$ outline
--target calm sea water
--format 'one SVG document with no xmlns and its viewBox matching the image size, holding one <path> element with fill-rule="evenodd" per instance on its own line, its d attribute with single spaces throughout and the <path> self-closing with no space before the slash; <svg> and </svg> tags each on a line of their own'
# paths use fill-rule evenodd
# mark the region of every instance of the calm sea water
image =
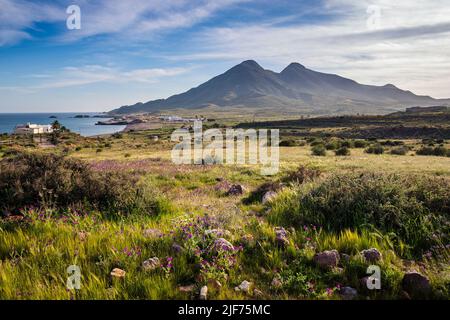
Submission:
<svg viewBox="0 0 450 320">
<path fill-rule="evenodd" d="M 16 113 L 18 114 L 10 113 L 0 113 L 0 133 L 12 133 L 16 125 L 29 123 L 38 124 L 50 124 L 56 120 L 73 132 L 78 133 L 83 136 L 90 136 L 115 133 L 122 130 L 126 127 L 122 125 L 109 125 L 105 126 L 101 125 L 94 125 L 98 121 L 108 120 L 106 118 L 91 118 L 99 113 L 84 113 L 82 114 L 92 116 L 89 118 L 75 118 L 76 115 L 80 115 L 80 113 Z M 54 115 L 57 119 L 49 118 Z"/>
</svg>

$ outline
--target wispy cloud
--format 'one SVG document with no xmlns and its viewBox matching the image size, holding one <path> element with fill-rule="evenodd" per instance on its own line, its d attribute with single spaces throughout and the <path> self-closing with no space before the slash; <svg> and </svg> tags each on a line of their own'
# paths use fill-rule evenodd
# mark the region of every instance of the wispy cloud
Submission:
<svg viewBox="0 0 450 320">
<path fill-rule="evenodd" d="M 45 81 L 24 86 L 10 86 L 0 87 L 0 90 L 16 91 L 22 93 L 33 93 L 37 91 L 48 89 L 53 89 L 70 87 L 88 85 L 96 83 L 154 83 L 165 77 L 177 76 L 190 70 L 186 68 L 170 68 L 164 69 L 158 68 L 140 69 L 136 69 L 125 71 L 115 68 L 97 65 L 89 65 L 81 67 L 67 67 L 54 74 L 36 75 L 36 79 L 42 78 Z"/>
<path fill-rule="evenodd" d="M 45 22 L 50 23 L 58 21 L 65 21 L 64 9 L 53 4 L 38 3 L 22 0 L 0 0 L 0 46 L 15 44 L 23 40 L 32 38 L 26 29 L 33 28 L 36 23 L 41 22 Z"/>
<path fill-rule="evenodd" d="M 74 41 L 98 35 L 116 36 L 130 40 L 150 36 L 154 33 L 192 26 L 210 17 L 220 10 L 249 0 L 176 0 L 172 1 L 162 0 L 100 0 L 96 1 L 80 0 L 72 2 L 61 0 L 46 4 L 42 3 L 35 3 L 29 0 L 0 0 L 0 46 L 15 44 L 25 39 L 30 39 L 31 35 L 27 30 L 40 22 L 52 23 L 56 22 L 61 23 L 62 30 L 67 16 L 65 11 L 68 5 L 75 3 L 80 6 L 82 21 L 80 30 L 69 32 L 65 30 L 55 37 L 57 39 L 67 41 Z"/>
<path fill-rule="evenodd" d="M 280 68 L 293 61 L 298 61 L 308 66 L 327 72 L 339 73 L 369 84 L 383 84 L 391 82 L 421 94 L 430 94 L 430 87 L 436 97 L 450 97 L 450 61 L 448 57 L 450 50 L 450 7 L 447 0 L 422 0 L 416 1 L 398 0 L 394 2 L 382 0 L 365 1 L 337 0 L 327 0 L 321 8 L 330 14 L 334 14 L 336 18 L 314 23 L 282 24 L 256 23 L 208 29 L 197 35 L 192 46 L 200 49 L 193 52 L 187 51 L 171 58 L 175 60 L 225 60 L 236 61 L 246 59 L 257 59 L 269 67 Z M 374 30 L 368 28 L 367 23 L 369 16 L 367 9 L 371 5 L 378 5 L 381 11 L 378 28 Z"/>
</svg>

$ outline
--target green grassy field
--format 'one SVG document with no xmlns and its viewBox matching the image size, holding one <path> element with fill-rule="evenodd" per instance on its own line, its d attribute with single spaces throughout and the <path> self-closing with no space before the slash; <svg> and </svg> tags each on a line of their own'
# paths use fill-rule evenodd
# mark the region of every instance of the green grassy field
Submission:
<svg viewBox="0 0 450 320">
<path fill-rule="evenodd" d="M 402 139 L 400 145 L 408 147 L 404 155 L 390 154 L 394 144 L 381 139 L 368 141 L 365 148 L 349 146 L 350 154 L 338 157 L 330 146 L 325 156 L 312 155 L 312 145 L 330 143 L 329 137 L 319 142 L 282 131 L 282 140 L 295 139 L 295 146 L 280 148 L 280 172 L 274 176 L 261 176 L 258 167 L 247 165 L 176 165 L 171 162 L 170 128 L 98 138 L 83 138 L 70 134 L 62 134 L 54 148 L 42 148 L 25 138 L 17 138 L 4 144 L 1 150 L 4 165 L 0 173 L 1 194 L 4 218 L 0 220 L 0 299 L 198 299 L 201 286 L 208 285 L 208 299 L 345 299 L 343 286 L 357 289 L 356 299 L 398 299 L 421 298 L 424 292 L 410 292 L 401 285 L 405 272 L 416 271 L 428 278 L 431 288 L 425 298 L 446 299 L 450 298 L 449 237 L 450 156 L 417 156 L 416 151 L 426 145 L 449 147 L 448 142 L 417 139 Z M 377 264 L 381 270 L 381 290 L 368 290 L 362 281 L 370 264 Z M 338 250 L 340 261 L 330 268 L 322 268 L 315 261 L 314 255 L 327 250 Z M 81 290 L 68 290 L 66 268 L 75 264 L 81 269 Z M 375 262 L 366 261 L 360 251 L 376 248 L 383 258 Z M 226 192 L 234 183 L 244 186 L 244 194 L 230 195 Z M 369 144 L 383 144 L 383 154 L 366 153 Z M 273 190 L 277 193 L 270 201 L 263 203 L 261 191 Z M 26 172 L 33 166 L 43 168 L 32 182 Z M 24 152 L 43 155 L 41 159 L 30 158 L 16 163 Z M 149 271 L 144 261 L 157 256 L 159 264 Z M 45 188 L 31 197 L 27 192 L 36 187 L 36 181 Z M 245 279 L 252 284 L 249 291 L 236 289 Z M 86 165 L 87 169 L 65 164 L 66 158 Z M 124 277 L 110 276 L 115 267 L 127 272 Z M 280 227 L 286 232 L 281 241 L 277 233 Z M 217 248 L 217 238 L 228 241 Z M 60 160 L 46 159 L 51 154 L 58 155 Z M 133 184 L 122 184 L 121 179 L 134 180 Z M 159 135 L 158 142 L 150 138 Z M 108 174 L 123 174 L 114 178 Z M 74 200 L 72 194 L 81 195 Z"/>
</svg>

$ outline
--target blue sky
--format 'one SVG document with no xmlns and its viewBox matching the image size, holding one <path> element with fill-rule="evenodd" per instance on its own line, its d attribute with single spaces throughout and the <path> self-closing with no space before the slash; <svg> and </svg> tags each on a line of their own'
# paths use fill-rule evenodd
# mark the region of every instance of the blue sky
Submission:
<svg viewBox="0 0 450 320">
<path fill-rule="evenodd" d="M 124 105 L 166 97 L 184 91 L 201 83 L 246 59 L 255 59 L 265 68 L 279 71 L 291 62 L 296 61 L 316 70 L 344 75 L 362 83 L 381 85 L 392 83 L 404 89 L 440 98 L 450 98 L 450 4 L 448 0 L 357 0 L 296 0 L 127 0 L 62 0 L 52 1 L 0 0 L 0 112 L 26 112 L 105 111 Z M 66 26 L 67 7 L 74 4 L 81 8 L 81 30 L 68 30 Z"/>
</svg>

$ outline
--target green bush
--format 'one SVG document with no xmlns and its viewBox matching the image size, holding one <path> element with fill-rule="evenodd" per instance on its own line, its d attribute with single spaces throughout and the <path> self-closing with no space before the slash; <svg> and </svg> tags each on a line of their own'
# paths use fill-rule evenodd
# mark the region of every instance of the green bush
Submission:
<svg viewBox="0 0 450 320">
<path fill-rule="evenodd" d="M 386 140 L 386 141 L 381 142 L 381 145 L 386 146 L 400 146 L 405 144 L 403 143 L 405 142 L 396 140 L 394 141 L 390 140 Z"/>
<path fill-rule="evenodd" d="M 397 147 L 390 150 L 390 153 L 394 155 L 406 155 L 409 150 L 407 147 L 403 146 L 399 147 Z"/>
<path fill-rule="evenodd" d="M 342 141 L 340 145 L 341 147 L 352 148 L 354 145 L 353 141 L 349 140 L 346 140 Z"/>
<path fill-rule="evenodd" d="M 306 166 L 301 166 L 295 170 L 290 172 L 280 180 L 285 183 L 292 183 L 303 184 L 303 183 L 312 181 L 321 175 L 321 171 L 317 169 L 305 167 Z"/>
<path fill-rule="evenodd" d="M 335 151 L 335 155 L 338 156 L 346 156 L 350 155 L 350 149 L 347 147 L 344 146 L 336 150 Z"/>
<path fill-rule="evenodd" d="M 310 145 L 313 146 L 319 145 L 323 145 L 324 143 L 323 139 L 319 138 L 315 138 L 312 140 L 310 140 Z"/>
<path fill-rule="evenodd" d="M 450 154 L 450 150 L 449 150 L 446 148 L 441 146 L 433 148 L 426 146 L 428 147 L 423 147 L 416 151 L 416 154 L 418 155 L 422 155 L 441 156 L 449 156 Z"/>
<path fill-rule="evenodd" d="M 354 143 L 354 147 L 357 148 L 366 148 L 367 144 L 367 142 L 363 140 L 355 140 Z"/>
<path fill-rule="evenodd" d="M 340 142 L 337 140 L 332 140 L 326 144 L 325 147 L 328 150 L 335 150 L 339 148 L 340 146 Z"/>
<path fill-rule="evenodd" d="M 374 144 L 376 145 L 369 146 L 365 151 L 366 153 L 373 154 L 383 154 L 384 152 L 384 148 L 379 144 Z"/>
<path fill-rule="evenodd" d="M 326 156 L 326 151 L 325 147 L 321 144 L 317 144 L 319 145 L 314 145 L 311 150 L 312 151 L 312 155 L 319 156 Z"/>
<path fill-rule="evenodd" d="M 320 225 L 328 231 L 339 232 L 345 229 L 358 230 L 375 228 L 386 233 L 395 234 L 398 240 L 410 245 L 413 253 L 419 254 L 433 246 L 449 242 L 450 228 L 448 221 L 450 213 L 450 183 L 448 179 L 435 177 L 425 178 L 413 176 L 406 176 L 374 174 L 354 174 L 352 175 L 335 175 L 324 181 L 318 181 L 312 186 L 306 187 L 302 186 L 292 192 L 280 195 L 272 204 L 272 211 L 270 219 L 275 223 L 298 227 L 308 224 Z"/>
<path fill-rule="evenodd" d="M 298 145 L 298 144 L 295 140 L 291 139 L 287 139 L 289 140 L 282 140 L 279 144 L 279 146 L 284 147 L 293 147 Z"/>
<path fill-rule="evenodd" d="M 27 153 L 18 153 L 17 155 L 0 160 L 0 211 L 18 212 L 25 207 L 39 207 L 64 210 L 70 207 L 79 207 L 85 209 L 97 209 L 106 211 L 110 213 L 132 213 L 138 211 L 151 212 L 155 205 L 154 197 L 148 192 L 144 192 L 143 188 L 138 185 L 138 176 L 129 173 L 119 172 L 102 172 L 92 170 L 88 164 L 80 160 L 71 159 L 51 154 Z"/>
</svg>

